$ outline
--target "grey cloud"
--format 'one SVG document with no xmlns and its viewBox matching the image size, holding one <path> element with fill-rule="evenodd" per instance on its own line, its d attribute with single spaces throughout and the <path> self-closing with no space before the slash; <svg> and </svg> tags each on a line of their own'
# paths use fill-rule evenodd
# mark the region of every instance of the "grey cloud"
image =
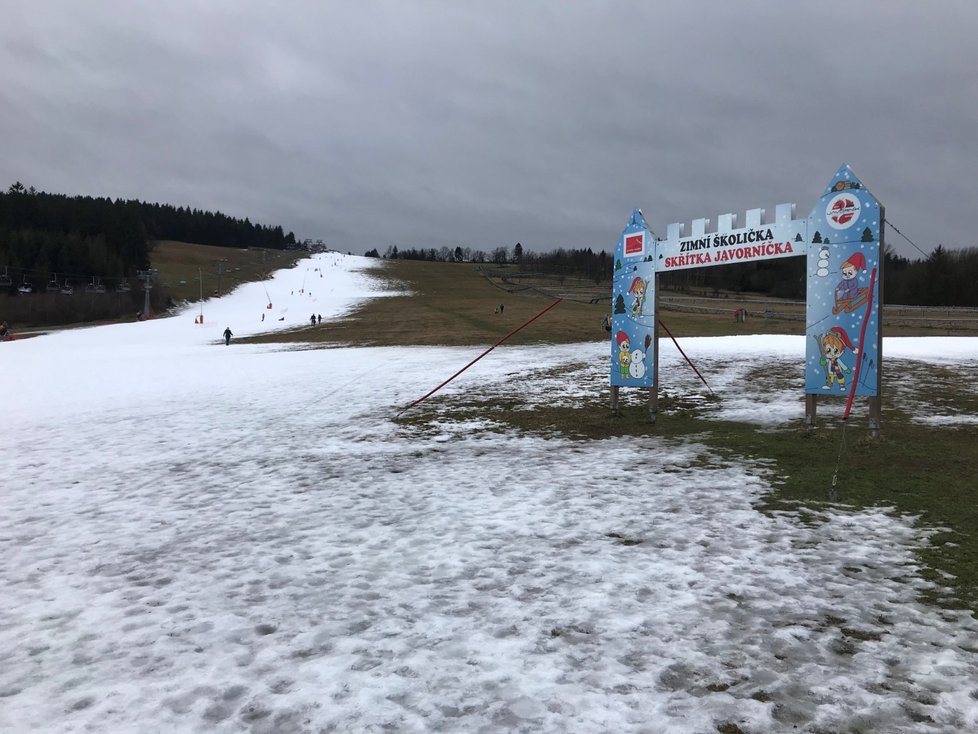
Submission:
<svg viewBox="0 0 978 734">
<path fill-rule="evenodd" d="M 978 53 L 970 37 L 978 12 L 974 3 L 862 2 L 839 8 L 770 2 L 622 3 L 554 2 L 429 2 L 287 3 L 274 7 L 252 2 L 72 3 L 17 4 L 0 33 L 0 186 L 19 180 L 49 191 L 141 198 L 212 209 L 284 227 L 353 252 L 390 245 L 424 247 L 463 244 L 486 250 L 520 241 L 528 247 L 612 247 L 629 212 L 640 205 L 658 232 L 671 222 L 793 201 L 806 214 L 839 164 L 846 161 L 885 204 L 889 218 L 922 247 L 976 245 L 967 211 L 975 194 Z"/>
</svg>

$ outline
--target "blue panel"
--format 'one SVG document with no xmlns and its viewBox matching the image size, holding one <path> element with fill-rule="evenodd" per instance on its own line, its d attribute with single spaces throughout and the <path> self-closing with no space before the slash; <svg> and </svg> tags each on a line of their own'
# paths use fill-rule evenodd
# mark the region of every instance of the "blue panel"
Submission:
<svg viewBox="0 0 978 734">
<path fill-rule="evenodd" d="M 654 386 L 655 315 L 654 311 L 655 295 L 654 261 L 656 242 L 640 210 L 635 208 L 624 229 L 615 250 L 612 301 L 611 358 L 611 386 L 650 387 Z"/>
<path fill-rule="evenodd" d="M 879 344 L 880 315 L 879 302 L 881 267 L 880 236 L 881 206 L 847 165 L 843 165 L 831 181 L 810 215 L 808 229 L 811 238 L 808 253 L 805 392 L 812 394 L 848 396 L 859 368 L 855 396 L 877 397 L 880 361 Z"/>
</svg>

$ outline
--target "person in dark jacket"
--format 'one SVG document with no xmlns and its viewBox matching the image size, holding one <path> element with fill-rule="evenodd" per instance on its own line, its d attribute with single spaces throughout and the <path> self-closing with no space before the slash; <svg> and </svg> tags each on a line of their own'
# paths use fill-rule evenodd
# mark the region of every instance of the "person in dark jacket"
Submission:
<svg viewBox="0 0 978 734">
<path fill-rule="evenodd" d="M 229 346 L 230 340 L 233 335 L 229 327 L 227 327 L 224 332 L 223 335 L 225 339 L 225 344 Z"/>
</svg>

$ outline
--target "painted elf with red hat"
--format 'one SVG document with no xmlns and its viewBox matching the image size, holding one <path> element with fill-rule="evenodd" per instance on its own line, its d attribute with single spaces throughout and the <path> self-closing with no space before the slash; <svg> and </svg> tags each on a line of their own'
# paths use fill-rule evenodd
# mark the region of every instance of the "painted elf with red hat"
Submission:
<svg viewBox="0 0 978 734">
<path fill-rule="evenodd" d="M 854 252 L 840 267 L 842 279 L 835 288 L 835 305 L 832 313 L 837 314 L 844 309 L 848 313 L 864 303 L 868 300 L 869 288 L 859 288 L 857 277 L 859 271 L 866 272 L 866 261 L 864 255 L 860 252 Z"/>
<path fill-rule="evenodd" d="M 632 282 L 630 287 L 627 293 L 634 296 L 635 299 L 631 307 L 631 315 L 634 317 L 639 317 L 643 315 L 643 310 L 647 294 L 647 282 L 640 277 L 635 277 Z"/>
<path fill-rule="evenodd" d="M 851 373 L 852 369 L 842 361 L 842 356 L 848 348 L 854 355 L 858 354 L 858 348 L 854 347 L 845 329 L 841 327 L 834 327 L 823 335 L 821 341 L 821 350 L 822 356 L 819 363 L 825 368 L 826 382 L 824 389 L 832 389 L 833 383 L 838 382 L 840 390 L 845 391 L 845 375 Z"/>
</svg>

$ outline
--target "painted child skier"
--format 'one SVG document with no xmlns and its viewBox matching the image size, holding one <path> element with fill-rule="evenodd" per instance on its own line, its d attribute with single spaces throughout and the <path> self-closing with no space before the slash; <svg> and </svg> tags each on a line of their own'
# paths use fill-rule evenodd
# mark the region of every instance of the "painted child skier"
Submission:
<svg viewBox="0 0 978 734">
<path fill-rule="evenodd" d="M 838 382 L 840 390 L 845 391 L 845 375 L 852 372 L 851 368 L 843 362 L 842 356 L 848 348 L 854 355 L 858 353 L 858 349 L 854 347 L 845 329 L 841 327 L 833 327 L 830 331 L 825 333 L 822 338 L 823 355 L 819 363 L 825 367 L 826 381 L 825 389 L 831 389 L 834 382 Z"/>
<path fill-rule="evenodd" d="M 633 295 L 635 299 L 631 307 L 631 314 L 634 318 L 642 316 L 647 294 L 647 282 L 640 277 L 636 277 L 631 284 L 627 294 Z"/>
<path fill-rule="evenodd" d="M 835 287 L 835 306 L 832 313 L 837 314 L 844 309 L 849 314 L 857 307 L 867 301 L 869 288 L 860 288 L 857 276 L 860 271 L 865 271 L 867 266 L 864 254 L 855 251 L 840 267 L 842 279 Z"/>
</svg>

